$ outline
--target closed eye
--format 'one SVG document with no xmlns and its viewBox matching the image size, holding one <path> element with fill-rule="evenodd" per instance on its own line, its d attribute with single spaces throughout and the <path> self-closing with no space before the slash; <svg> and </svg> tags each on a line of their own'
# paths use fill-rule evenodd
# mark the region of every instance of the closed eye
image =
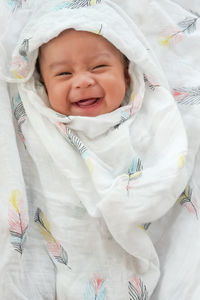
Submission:
<svg viewBox="0 0 200 300">
<path fill-rule="evenodd" d="M 62 72 L 56 75 L 57 76 L 62 76 L 71 75 L 73 73 L 67 72 Z"/>
<path fill-rule="evenodd" d="M 102 65 L 98 65 L 93 68 L 94 69 L 102 68 L 108 66 L 104 64 L 100 64 Z"/>
</svg>

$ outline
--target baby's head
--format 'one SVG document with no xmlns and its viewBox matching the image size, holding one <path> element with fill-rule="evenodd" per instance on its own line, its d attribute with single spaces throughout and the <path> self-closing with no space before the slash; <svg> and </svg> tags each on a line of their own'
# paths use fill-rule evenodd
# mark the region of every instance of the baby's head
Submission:
<svg viewBox="0 0 200 300">
<path fill-rule="evenodd" d="M 40 71 L 48 96 L 51 107 L 58 112 L 67 115 L 90 116 L 96 116 L 114 111 L 120 106 L 125 96 L 126 91 L 129 85 L 130 80 L 128 72 L 128 64 L 123 54 L 107 40 L 101 36 L 96 34 L 84 31 L 76 31 L 72 28 L 64 31 L 57 37 L 40 47 L 39 61 Z"/>
</svg>

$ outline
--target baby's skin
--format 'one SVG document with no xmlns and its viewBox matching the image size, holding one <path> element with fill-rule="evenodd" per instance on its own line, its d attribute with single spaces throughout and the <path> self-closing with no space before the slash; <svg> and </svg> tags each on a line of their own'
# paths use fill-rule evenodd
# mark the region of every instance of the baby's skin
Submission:
<svg viewBox="0 0 200 300">
<path fill-rule="evenodd" d="M 124 55 L 105 38 L 96 34 L 84 31 L 77 31 L 73 29 L 69 29 L 64 31 L 57 37 L 40 47 L 39 62 L 42 80 L 45 85 L 51 107 L 56 111 L 63 114 L 68 115 L 89 116 L 93 117 L 113 111 L 120 106 L 125 96 L 126 90 L 129 85 L 130 80 L 127 65 L 124 61 Z"/>
</svg>

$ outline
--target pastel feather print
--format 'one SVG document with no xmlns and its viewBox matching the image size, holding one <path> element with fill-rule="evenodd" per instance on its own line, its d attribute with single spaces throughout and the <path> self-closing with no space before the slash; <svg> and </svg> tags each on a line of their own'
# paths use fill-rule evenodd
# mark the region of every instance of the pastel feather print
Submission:
<svg viewBox="0 0 200 300">
<path fill-rule="evenodd" d="M 140 176 L 141 176 L 143 168 L 142 163 L 140 158 L 134 158 L 132 161 L 130 168 L 128 169 L 128 173 L 130 180 L 138 178 Z"/>
<path fill-rule="evenodd" d="M 197 203 L 192 195 L 192 189 L 188 184 L 185 189 L 181 195 L 180 196 L 178 200 L 181 205 L 186 208 L 188 212 L 196 215 L 196 216 L 198 220 L 198 214 Z"/>
<path fill-rule="evenodd" d="M 139 226 L 142 230 L 143 230 L 147 231 L 151 224 L 152 223 L 145 223 Z"/>
<path fill-rule="evenodd" d="M 128 183 L 126 189 L 127 189 L 127 193 L 135 184 L 135 180 L 139 178 L 142 174 L 143 166 L 141 161 L 140 158 L 134 158 L 132 161 L 130 168 L 128 170 Z M 132 184 L 129 182 L 134 181 Z"/>
<path fill-rule="evenodd" d="M 91 174 L 93 171 L 93 165 L 92 160 L 90 156 L 89 152 L 87 148 L 76 134 L 63 123 L 61 122 L 57 122 L 57 127 L 64 138 L 77 150 L 83 159 L 86 165 L 90 172 Z"/>
<path fill-rule="evenodd" d="M 132 102 L 132 103 L 126 106 L 126 108 L 122 111 L 121 112 L 121 118 L 119 122 L 119 123 L 114 126 L 114 129 L 118 129 L 123 123 L 130 119 L 130 118 L 134 113 L 134 106 L 133 102 L 135 99 L 135 95 L 133 100 L 133 94 L 131 98 Z"/>
<path fill-rule="evenodd" d="M 9 0 L 8 3 L 8 4 L 11 8 L 13 12 L 14 10 L 22 7 L 22 5 L 23 1 L 27 1 L 25 0 Z"/>
<path fill-rule="evenodd" d="M 128 109 L 121 112 L 121 118 L 118 124 L 115 125 L 114 128 L 117 129 L 125 122 L 131 117 L 130 109 Z"/>
<path fill-rule="evenodd" d="M 101 0 L 91 0 L 89 1 L 90 5 L 91 6 L 95 5 L 101 2 Z"/>
<path fill-rule="evenodd" d="M 91 174 L 92 172 L 93 174 L 93 165 L 92 160 L 90 156 L 89 152 L 87 148 L 76 134 L 70 129 L 66 127 L 66 136 L 68 140 L 77 151 L 79 152 L 85 163 Z"/>
<path fill-rule="evenodd" d="M 160 41 L 163 46 L 173 46 L 184 38 L 185 34 L 189 34 L 193 33 L 196 29 L 196 25 L 198 20 L 200 17 L 200 16 L 198 13 L 194 12 L 192 12 L 193 16 L 187 17 L 183 20 L 178 23 L 177 26 L 170 26 L 165 28 L 161 33 L 162 36 L 166 36 Z"/>
<path fill-rule="evenodd" d="M 90 280 L 86 287 L 85 293 L 84 296 L 84 300 L 106 300 L 106 293 L 105 280 L 100 277 L 95 277 L 94 279 Z"/>
<path fill-rule="evenodd" d="M 23 250 L 23 247 L 25 239 L 28 226 L 28 220 L 22 196 L 19 190 L 13 190 L 9 199 L 8 219 L 10 235 L 11 235 L 11 243 L 16 251 L 17 251 L 22 254 Z"/>
<path fill-rule="evenodd" d="M 58 122 L 57 124 L 57 128 L 58 128 L 62 135 L 82 156 L 87 150 L 87 148 L 85 146 L 76 134 L 63 123 L 62 122 Z"/>
<path fill-rule="evenodd" d="M 12 69 L 14 77 L 20 79 L 24 78 L 28 75 L 29 69 L 28 53 L 29 49 L 29 40 L 32 38 L 27 38 L 25 39 L 24 39 L 20 46 L 19 50 L 19 54 L 14 56 L 12 62 Z"/>
<path fill-rule="evenodd" d="M 13 97 L 12 102 L 13 102 L 14 116 L 17 121 L 18 125 L 18 133 L 22 141 L 24 142 L 24 138 L 21 127 L 24 122 L 25 122 L 27 117 L 23 104 L 21 100 L 21 98 L 19 94 L 18 94 Z"/>
<path fill-rule="evenodd" d="M 56 261 L 67 266 L 71 269 L 68 265 L 68 256 L 66 251 L 65 250 L 57 240 L 55 239 L 50 230 L 50 224 L 47 219 L 43 212 L 42 212 L 40 208 L 37 208 L 35 215 L 34 220 L 39 225 L 40 231 L 42 235 L 45 239 L 47 241 L 47 245 L 49 253 L 53 256 Z"/>
<path fill-rule="evenodd" d="M 24 78 L 28 75 L 29 69 L 29 67 L 27 57 L 20 55 L 15 55 L 17 56 L 13 57 L 12 66 L 13 74 L 15 78 L 20 79 Z"/>
<path fill-rule="evenodd" d="M 184 34 L 181 29 L 177 26 L 169 26 L 162 30 L 163 31 L 159 34 L 161 35 L 160 44 L 163 46 L 168 47 L 172 47 L 182 40 L 183 40 L 184 36 Z"/>
<path fill-rule="evenodd" d="M 197 22 L 200 17 L 200 15 L 196 12 L 192 12 L 192 13 L 194 16 L 187 17 L 182 21 L 179 22 L 178 25 L 182 30 L 182 32 L 190 34 L 194 32 L 196 30 L 196 26 Z"/>
<path fill-rule="evenodd" d="M 28 39 L 24 39 L 19 49 L 19 54 L 24 57 L 28 57 L 27 56 L 29 49 L 29 42 L 30 38 Z"/>
<path fill-rule="evenodd" d="M 200 86 L 196 87 L 185 88 L 187 87 L 180 88 L 177 88 L 173 89 L 173 95 L 178 104 L 185 105 L 199 105 L 200 103 Z"/>
<path fill-rule="evenodd" d="M 56 10 L 67 8 L 72 9 L 77 9 L 82 7 L 93 6 L 101 2 L 101 0 L 70 0 L 66 1 L 63 1 L 59 4 L 56 6 Z"/>
<path fill-rule="evenodd" d="M 145 73 L 144 75 L 144 81 L 147 85 L 152 91 L 155 91 L 156 88 L 160 86 L 158 83 L 153 83 L 153 80 L 149 79 L 149 75 L 148 77 Z"/>
<path fill-rule="evenodd" d="M 128 289 L 129 291 L 129 300 L 148 300 L 148 292 L 146 287 L 140 278 L 139 278 L 135 275 L 131 281 L 129 281 Z"/>
</svg>

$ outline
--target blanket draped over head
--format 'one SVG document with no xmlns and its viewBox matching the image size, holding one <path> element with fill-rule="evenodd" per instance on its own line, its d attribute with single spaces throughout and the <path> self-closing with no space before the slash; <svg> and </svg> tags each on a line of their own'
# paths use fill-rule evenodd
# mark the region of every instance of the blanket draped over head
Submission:
<svg viewBox="0 0 200 300">
<path fill-rule="evenodd" d="M 200 12 L 192 1 L 193 7 L 184 6 L 184 2 L 139 0 L 135 1 L 87 0 L 55 0 L 49 1 L 17 0 L 1 0 L 0 22 L 2 30 L 0 45 L 0 167 L 1 188 L 0 193 L 0 298 L 6 300 L 15 299 L 102 300 L 149 299 L 160 300 L 199 299 L 198 275 L 195 271 L 200 262 L 198 244 L 199 236 L 198 207 L 200 191 L 198 163 L 199 159 L 200 71 L 199 46 Z M 67 116 L 56 112 L 50 107 L 45 89 L 35 68 L 39 47 L 69 28 L 87 31 L 104 36 L 130 60 L 129 69 L 131 85 L 120 108 L 112 112 L 95 117 Z"/>
</svg>

